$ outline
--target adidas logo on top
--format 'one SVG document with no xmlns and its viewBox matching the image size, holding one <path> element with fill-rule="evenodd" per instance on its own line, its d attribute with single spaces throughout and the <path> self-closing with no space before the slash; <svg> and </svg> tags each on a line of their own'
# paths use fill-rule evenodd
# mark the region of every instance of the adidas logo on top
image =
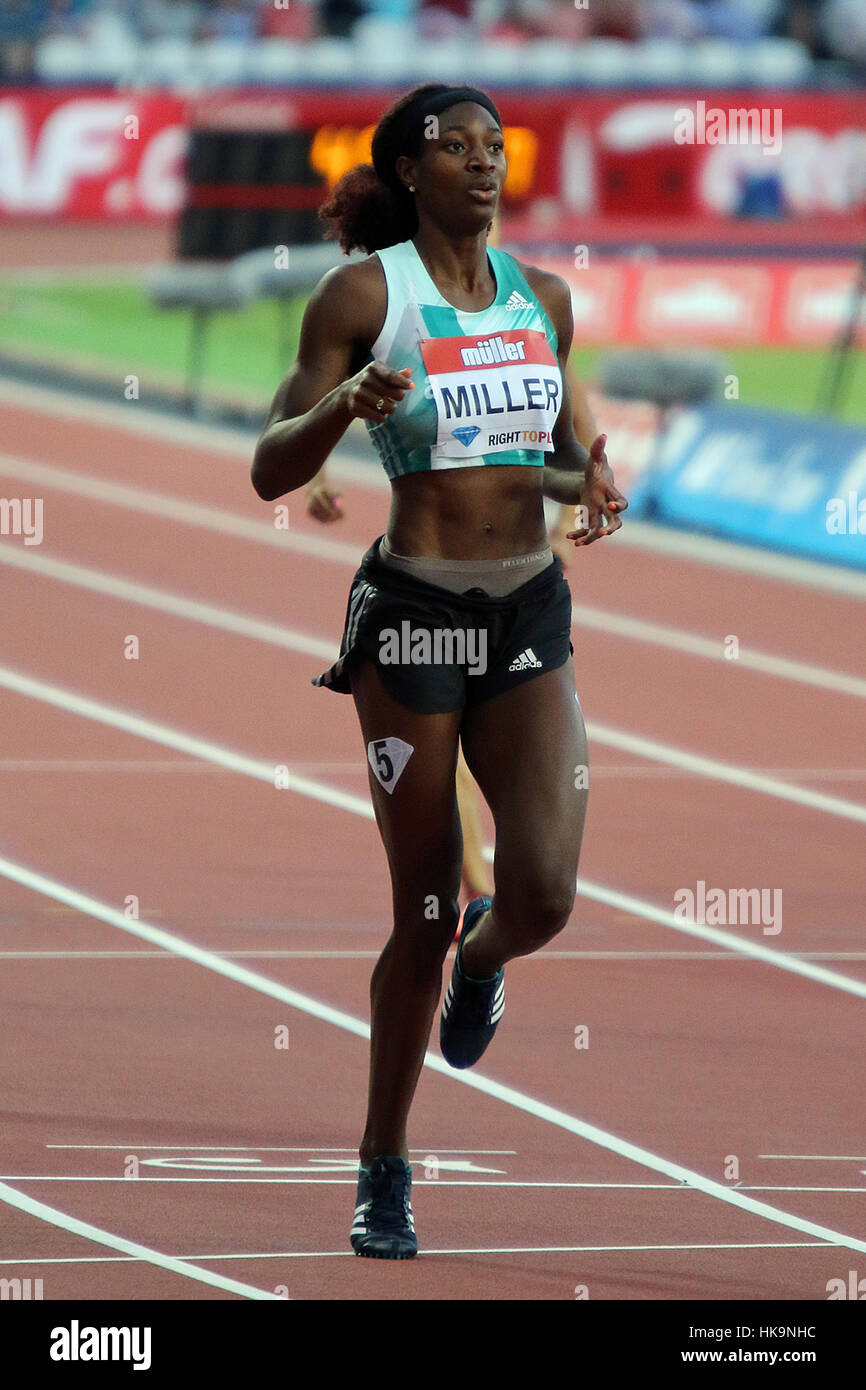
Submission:
<svg viewBox="0 0 866 1390">
<path fill-rule="evenodd" d="M 520 294 L 516 291 L 513 291 L 506 302 L 505 306 L 506 310 L 517 310 L 530 307 L 529 302 Z"/>
<path fill-rule="evenodd" d="M 509 672 L 518 672 L 530 669 L 537 669 L 541 668 L 543 663 L 537 658 L 531 647 L 527 647 L 512 662 L 508 668 Z"/>
</svg>

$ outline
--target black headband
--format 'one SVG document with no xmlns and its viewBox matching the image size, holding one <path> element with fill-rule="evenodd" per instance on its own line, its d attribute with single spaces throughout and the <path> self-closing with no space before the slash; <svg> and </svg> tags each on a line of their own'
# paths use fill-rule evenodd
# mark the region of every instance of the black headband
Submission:
<svg viewBox="0 0 866 1390">
<path fill-rule="evenodd" d="M 422 119 L 430 115 L 439 115 L 443 111 L 455 105 L 466 102 L 472 102 L 485 108 L 493 117 L 500 128 L 502 124 L 498 111 L 488 95 L 471 87 L 455 87 L 433 95 L 421 103 L 412 114 L 418 114 Z"/>
</svg>

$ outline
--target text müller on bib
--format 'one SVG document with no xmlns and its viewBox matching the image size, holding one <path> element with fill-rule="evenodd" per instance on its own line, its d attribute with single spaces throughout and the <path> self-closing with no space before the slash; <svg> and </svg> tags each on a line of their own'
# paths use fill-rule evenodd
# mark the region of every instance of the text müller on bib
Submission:
<svg viewBox="0 0 866 1390">
<path fill-rule="evenodd" d="M 561 403 L 561 374 L 544 332 L 520 328 L 483 335 L 421 339 L 420 346 L 437 413 L 437 439 L 431 450 L 433 457 L 469 457 L 515 449 L 553 451 L 553 429 Z"/>
</svg>

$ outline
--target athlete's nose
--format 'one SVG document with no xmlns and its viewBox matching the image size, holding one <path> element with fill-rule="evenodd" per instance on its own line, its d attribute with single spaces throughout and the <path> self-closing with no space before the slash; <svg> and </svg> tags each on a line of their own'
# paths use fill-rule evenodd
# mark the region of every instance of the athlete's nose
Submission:
<svg viewBox="0 0 866 1390">
<path fill-rule="evenodd" d="M 496 166 L 494 158 L 483 144 L 479 144 L 470 153 L 469 161 L 470 165 L 481 168 L 486 172 L 494 170 Z"/>
</svg>

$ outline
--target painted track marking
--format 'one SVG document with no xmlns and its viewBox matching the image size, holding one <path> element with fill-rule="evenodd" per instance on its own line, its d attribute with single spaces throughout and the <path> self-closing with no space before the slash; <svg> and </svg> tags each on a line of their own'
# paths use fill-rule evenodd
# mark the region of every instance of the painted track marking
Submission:
<svg viewBox="0 0 866 1390">
<path fill-rule="evenodd" d="M 866 1253 L 866 1240 L 845 1234 L 759 1201 L 646 1149 L 480 1073 L 453 1070 L 441 1057 L 426 1051 L 423 1065 L 432 1071 L 638 1164 L 692 1187 L 706 1195 L 770 1221 L 858 1252 Z M 118 910 L 94 898 L 1 858 L 0 873 L 31 889 L 75 907 L 84 913 L 132 935 L 162 946 L 204 968 L 368 1041 L 370 1036 L 369 1025 L 350 1014 L 218 956 L 166 930 L 125 918 Z"/>
<path fill-rule="evenodd" d="M 84 1238 L 121 1251 L 140 1260 L 194 1280 L 255 1300 L 277 1300 L 281 1296 L 188 1264 L 181 1258 L 169 1256 L 95 1226 L 36 1200 L 7 1186 L 5 1182 L 0 1181 L 0 1201 L 42 1221 Z"/>
<path fill-rule="evenodd" d="M 64 710 L 181 751 L 274 786 L 276 763 L 255 759 L 184 732 L 32 678 L 0 666 L 0 686 Z M 585 879 L 578 884 L 579 894 L 673 929 L 704 940 L 858 997 L 866 998 L 865 983 L 721 929 L 680 919 L 671 911 Z M 374 815 L 371 801 L 309 779 L 286 774 L 285 788 L 373 821 Z M 493 848 L 484 846 L 484 856 L 492 862 Z"/>
</svg>

